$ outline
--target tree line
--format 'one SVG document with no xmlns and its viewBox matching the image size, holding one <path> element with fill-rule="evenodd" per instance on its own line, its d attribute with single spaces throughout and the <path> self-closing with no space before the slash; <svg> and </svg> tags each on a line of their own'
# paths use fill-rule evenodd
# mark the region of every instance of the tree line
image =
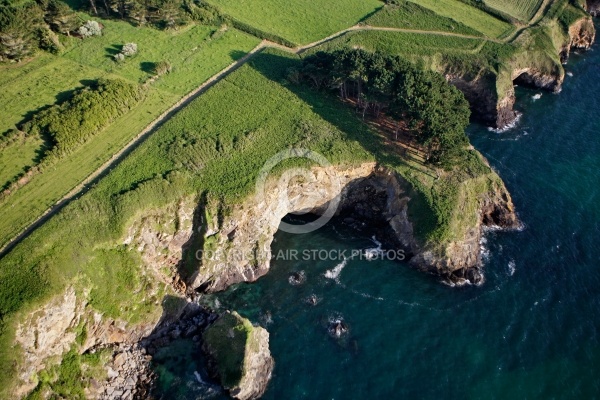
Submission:
<svg viewBox="0 0 600 400">
<path fill-rule="evenodd" d="M 305 59 L 301 68 L 290 72 L 293 78 L 307 83 L 319 90 L 335 90 L 342 99 L 353 98 L 363 117 L 368 113 L 377 115 L 382 112 L 397 120 L 406 120 L 416 133 L 416 140 L 426 150 L 428 162 L 447 168 L 451 168 L 470 156 L 466 154 L 469 142 L 464 130 L 469 123 L 470 112 L 469 105 L 460 91 L 451 85 L 438 73 L 421 70 L 402 58 L 376 52 L 372 53 L 359 49 L 343 49 L 328 53 L 319 52 Z"/>
<path fill-rule="evenodd" d="M 33 54 L 38 48 L 54 53 L 60 52 L 62 46 L 58 35 L 78 35 L 77 31 L 85 22 L 77 14 L 73 8 L 87 11 L 92 15 L 108 18 L 122 19 L 138 25 L 149 25 L 161 29 L 175 28 L 194 20 L 204 23 L 217 23 L 221 18 L 216 11 L 207 8 L 191 0 L 80 0 L 70 6 L 60 0 L 34 0 L 26 1 L 0 0 L 0 61 L 21 60 Z"/>
</svg>

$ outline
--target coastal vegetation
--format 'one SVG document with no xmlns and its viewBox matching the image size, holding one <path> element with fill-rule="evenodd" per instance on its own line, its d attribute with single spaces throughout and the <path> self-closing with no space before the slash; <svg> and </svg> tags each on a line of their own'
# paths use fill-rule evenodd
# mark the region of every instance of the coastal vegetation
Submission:
<svg viewBox="0 0 600 400">
<path fill-rule="evenodd" d="M 0 187 L 6 189 L 20 180 L 19 188 L 3 194 L 0 203 L 0 211 L 4 217 L 0 221 L 0 246 L 8 241 L 101 165 L 180 98 L 232 62 L 240 58 L 259 43 L 258 39 L 232 28 L 224 30 L 220 27 L 193 25 L 177 30 L 159 30 L 148 27 L 136 27 L 122 21 L 102 20 L 103 35 L 82 40 L 74 37 L 60 36 L 65 49 L 58 55 L 41 52 L 27 62 L 0 65 L 0 106 L 3 112 L 0 121 L 0 134 L 2 141 L 0 155 Z M 37 135 L 25 135 L 18 132 L 18 128 L 28 121 L 35 112 L 65 101 L 82 88 L 99 79 L 122 79 L 131 84 L 138 85 L 145 96 L 124 114 L 118 115 L 82 145 L 41 174 L 27 175 L 40 161 L 49 144 Z M 139 52 L 121 63 L 116 63 L 111 57 L 120 51 L 125 41 L 136 42 Z M 171 73 L 161 75 L 158 79 L 154 78 L 155 64 L 166 60 L 171 67 Z"/>
<path fill-rule="evenodd" d="M 486 0 L 485 5 L 490 7 L 519 21 L 527 22 L 532 19 L 534 15 L 543 4 L 543 0 Z"/>
<path fill-rule="evenodd" d="M 489 37 L 494 38 L 500 38 L 508 36 L 515 28 L 510 24 L 495 17 L 477 8 L 457 0 L 419 0 L 417 1 L 409 0 L 421 6 L 431 10 L 444 17 L 450 18 L 480 32 Z"/>
<path fill-rule="evenodd" d="M 476 89 L 492 97 L 493 107 L 513 90 L 513 71 L 533 69 L 547 82 L 565 76 L 559 55 L 570 41 L 569 28 L 586 16 L 580 6 L 565 0 L 554 1 L 536 26 L 523 26 L 540 7 L 540 2 L 485 2 L 484 7 L 457 0 L 314 2 L 249 0 L 243 3 L 228 0 L 143 2 L 91 1 L 69 6 L 59 0 L 11 2 L 5 0 L 0 10 L 0 137 L 0 247 L 10 240 L 107 161 L 182 97 L 267 39 L 289 47 L 314 42 L 355 25 L 361 27 L 298 54 L 289 48 L 265 49 L 174 114 L 164 118 L 143 143 L 124 156 L 94 184 L 0 258 L 0 389 L 10 392 L 21 355 L 13 345 L 16 327 L 28 314 L 71 285 L 86 299 L 87 310 L 134 325 L 154 318 L 165 295 L 174 290 L 148 274 L 140 254 L 129 240 L 131 225 L 151 212 L 173 212 L 173 207 L 183 202 L 219 218 L 251 197 L 260 168 L 277 152 L 297 146 L 323 154 L 333 165 L 352 166 L 374 161 L 397 174 L 411 186 L 408 210 L 419 243 L 444 256 L 447 244 L 463 239 L 478 222 L 482 195 L 504 188 L 501 179 L 470 144 L 465 132 L 471 112 L 465 95 L 446 81 L 455 78 L 480 85 Z M 39 384 L 32 398 L 47 390 L 64 397 L 80 397 L 88 378 L 84 365 L 98 366 L 99 361 L 74 349 L 34 377 Z M 235 381 L 239 359 L 226 360 L 223 381 Z M 484 11 L 487 6 L 513 17 L 503 19 Z M 182 269 L 192 271 L 199 265 L 188 256 Z M 155 227 L 160 232 L 179 224 L 172 221 Z M 207 239 L 203 246 L 216 246 Z"/>
</svg>

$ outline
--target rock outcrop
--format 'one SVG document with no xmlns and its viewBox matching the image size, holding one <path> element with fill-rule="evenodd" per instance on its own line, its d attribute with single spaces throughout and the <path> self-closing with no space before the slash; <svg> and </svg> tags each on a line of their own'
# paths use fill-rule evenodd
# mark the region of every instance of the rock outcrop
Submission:
<svg viewBox="0 0 600 400">
<path fill-rule="evenodd" d="M 270 265 L 270 246 L 282 218 L 291 213 L 310 211 L 320 215 L 332 200 L 339 199 L 336 215 L 345 221 L 358 226 L 367 226 L 391 247 L 403 249 L 409 257 L 412 264 L 422 270 L 448 277 L 456 275 L 474 274 L 480 278 L 473 278 L 474 283 L 481 279 L 478 269 L 480 263 L 479 244 L 484 226 L 494 225 L 505 228 L 517 228 L 518 223 L 510 196 L 499 178 L 493 174 L 497 178 L 489 191 L 482 194 L 479 199 L 478 214 L 463 237 L 440 246 L 422 243 L 415 237 L 413 225 L 408 212 L 412 186 L 395 172 L 372 163 L 366 163 L 354 168 L 318 167 L 311 170 L 310 176 L 305 176 L 302 182 L 290 188 L 291 194 L 287 201 L 282 201 L 283 191 L 273 181 L 266 191 L 269 195 L 259 200 L 251 198 L 242 205 L 229 209 L 220 225 L 211 225 L 206 231 L 210 232 L 208 247 L 216 250 L 211 257 L 204 257 L 192 287 L 202 291 L 213 292 L 223 290 L 230 285 L 241 282 L 252 282 L 268 272 Z M 342 185 L 335 191 L 325 183 L 337 175 Z"/>
<path fill-rule="evenodd" d="M 600 0 L 587 0 L 586 4 L 586 8 L 588 12 L 591 15 L 596 17 L 600 15 Z"/>
<path fill-rule="evenodd" d="M 449 82 L 463 92 L 471 107 L 474 117 L 485 123 L 500 129 L 512 125 L 519 115 L 514 109 L 515 100 L 514 83 L 556 92 L 561 89 L 565 74 L 561 64 L 565 64 L 572 49 L 586 50 L 590 48 L 595 39 L 596 32 L 592 19 L 588 16 L 583 16 L 572 23 L 566 31 L 555 24 L 547 27 L 560 43 L 553 43 L 556 48 L 556 53 L 546 50 L 537 49 L 535 42 L 540 39 L 528 30 L 523 31 L 514 41 L 521 49 L 508 59 L 503 60 L 497 71 L 480 67 L 477 62 L 466 70 L 482 68 L 477 74 L 464 73 L 455 67 L 449 66 L 440 70 Z M 589 1 L 588 6 L 588 12 L 597 14 L 600 6 L 598 1 Z M 555 40 L 548 37 L 549 42 Z"/>
<path fill-rule="evenodd" d="M 240 400 L 259 399 L 266 389 L 272 374 L 274 362 L 269 350 L 269 334 L 264 328 L 252 326 L 248 320 L 241 317 L 235 312 L 227 312 L 205 330 L 203 348 L 210 361 L 210 368 L 212 373 L 229 392 L 232 397 Z"/>
</svg>

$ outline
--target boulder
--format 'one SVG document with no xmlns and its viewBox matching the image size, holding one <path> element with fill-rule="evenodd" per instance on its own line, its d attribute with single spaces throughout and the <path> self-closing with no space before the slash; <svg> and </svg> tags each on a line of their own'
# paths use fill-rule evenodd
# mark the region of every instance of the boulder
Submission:
<svg viewBox="0 0 600 400">
<path fill-rule="evenodd" d="M 227 312 L 217 319 L 204 333 L 204 340 L 203 349 L 209 361 L 209 370 L 212 376 L 217 379 L 233 398 L 241 400 L 256 399 L 262 396 L 270 380 L 274 364 L 269 349 L 269 333 L 263 328 L 254 326 L 246 319 L 235 312 Z"/>
</svg>

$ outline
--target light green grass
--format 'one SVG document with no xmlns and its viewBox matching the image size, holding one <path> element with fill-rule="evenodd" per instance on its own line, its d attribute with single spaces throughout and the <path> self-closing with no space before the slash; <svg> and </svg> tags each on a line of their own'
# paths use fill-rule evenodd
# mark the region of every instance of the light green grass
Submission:
<svg viewBox="0 0 600 400">
<path fill-rule="evenodd" d="M 309 54 L 319 51 L 327 51 L 346 47 L 353 48 L 360 48 L 370 51 L 378 51 L 388 54 L 399 55 L 426 68 L 438 69 L 443 54 L 464 55 L 467 59 L 475 54 L 482 48 L 484 41 L 482 40 L 427 34 L 381 31 L 358 31 L 349 33 L 324 44 L 307 52 Z"/>
<path fill-rule="evenodd" d="M 536 13 L 543 2 L 543 0 L 485 0 L 485 4 L 490 7 L 523 22 L 528 22 Z"/>
<path fill-rule="evenodd" d="M 198 25 L 192 25 L 177 31 L 160 31 L 155 29 L 135 27 L 121 21 L 112 21 L 102 20 L 105 27 L 103 36 L 82 40 L 73 40 L 63 57 L 84 65 L 94 67 L 106 73 L 112 73 L 135 82 L 145 82 L 152 74 L 152 67 L 154 63 L 164 60 L 169 62 L 173 68 L 172 73 L 164 76 L 155 84 L 157 88 L 181 95 L 185 94 L 229 63 L 241 57 L 250 49 L 258 44 L 258 39 L 234 29 L 230 29 L 215 39 L 211 39 L 211 35 L 218 28 Z M 120 51 L 122 45 L 128 42 L 135 42 L 138 46 L 138 53 L 121 63 L 116 63 L 111 56 Z"/>
<path fill-rule="evenodd" d="M 168 33 L 149 28 L 136 28 L 124 22 L 105 21 L 105 36 L 90 38 L 86 40 L 73 39 L 68 52 L 60 57 L 44 54 L 18 69 L 11 65 L 0 67 L 0 108 L 3 112 L 0 128 L 1 133 L 13 127 L 25 117 L 27 113 L 53 103 L 75 88 L 82 86 L 81 81 L 107 77 L 119 77 L 138 82 L 146 80 L 151 74 L 142 70 L 141 63 L 161 60 L 161 51 L 165 51 L 173 67 L 173 71 L 154 82 L 148 92 L 147 98 L 131 112 L 120 118 L 74 153 L 53 167 L 36 176 L 26 185 L 20 188 L 0 204 L 0 246 L 2 246 L 102 164 L 140 132 L 143 128 L 185 94 L 231 63 L 245 54 L 259 43 L 259 39 L 231 28 L 217 39 L 208 39 L 215 28 L 191 26 L 178 33 Z M 4 185 L 27 167 L 42 144 L 38 141 L 31 141 L 23 148 L 18 142 L 0 151 L 0 167 L 5 166 L 0 174 L 0 185 Z M 109 43 L 117 42 L 115 36 L 139 43 L 139 54 L 119 66 L 108 57 L 107 47 Z"/>
<path fill-rule="evenodd" d="M 33 166 L 37 157 L 37 152 L 41 147 L 43 143 L 42 141 L 36 138 L 19 140 L 4 149 L 0 150 L 0 186 L 11 180 L 17 175 L 23 172 L 23 168 L 26 166 Z"/>
<path fill-rule="evenodd" d="M 68 192 L 125 145 L 136 134 L 140 131 L 167 107 L 176 101 L 177 96 L 155 91 L 150 93 L 140 104 L 127 114 L 119 118 L 108 128 L 92 138 L 78 149 L 56 165 L 35 176 L 30 182 L 0 203 L 0 213 L 4 216 L 0 220 L 0 243 L 4 244 L 40 215 L 60 198 Z"/>
<path fill-rule="evenodd" d="M 0 134 L 13 127 L 24 119 L 28 113 L 45 106 L 53 104 L 59 99 L 64 99 L 67 94 L 74 89 L 83 86 L 81 80 L 98 78 L 109 76 L 106 72 L 59 57 L 45 53 L 41 53 L 32 61 L 19 67 L 12 65 L 0 66 L 0 110 L 2 110 L 2 118 L 0 118 Z"/>
<path fill-rule="evenodd" d="M 409 0 L 433 11 L 442 16 L 453 19 L 492 38 L 498 38 L 506 36 L 515 29 L 512 25 L 494 17 L 474 7 L 456 0 Z"/>
<path fill-rule="evenodd" d="M 480 32 L 454 20 L 437 14 L 431 10 L 420 6 L 409 1 L 401 1 L 397 3 L 399 4 L 386 6 L 364 21 L 367 25 L 382 27 L 391 27 L 418 30 L 448 32 L 476 36 L 483 36 Z"/>
<path fill-rule="evenodd" d="M 380 1 L 374 0 L 314 0 L 309 2 L 304 0 L 210 0 L 209 3 L 225 13 L 242 22 L 269 33 L 277 35 L 297 44 L 306 44 L 326 37 L 336 32 L 354 25 L 383 5 Z"/>
</svg>

